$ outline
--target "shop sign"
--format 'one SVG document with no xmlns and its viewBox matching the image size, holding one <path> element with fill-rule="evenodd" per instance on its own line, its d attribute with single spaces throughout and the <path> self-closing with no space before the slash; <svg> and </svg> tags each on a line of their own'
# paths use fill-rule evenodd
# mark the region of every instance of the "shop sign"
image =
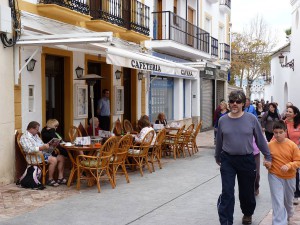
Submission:
<svg viewBox="0 0 300 225">
<path fill-rule="evenodd" d="M 131 60 L 131 64 L 132 68 L 143 70 L 153 71 L 157 72 L 161 72 L 161 70 L 160 65 L 148 63 L 136 60 Z"/>
<path fill-rule="evenodd" d="M 193 71 L 181 70 L 181 75 L 188 76 L 189 76 L 193 77 L 194 75 L 193 76 Z"/>
</svg>

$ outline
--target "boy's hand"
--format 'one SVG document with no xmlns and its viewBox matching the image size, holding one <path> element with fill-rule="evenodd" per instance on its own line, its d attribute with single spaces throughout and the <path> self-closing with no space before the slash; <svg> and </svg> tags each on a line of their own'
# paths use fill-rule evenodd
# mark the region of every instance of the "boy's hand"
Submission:
<svg viewBox="0 0 300 225">
<path fill-rule="evenodd" d="M 264 161 L 263 165 L 268 169 L 270 169 L 272 165 L 272 163 L 268 161 Z"/>
<path fill-rule="evenodd" d="M 286 173 L 289 169 L 290 168 L 286 165 L 284 165 L 280 168 L 283 173 Z"/>
</svg>

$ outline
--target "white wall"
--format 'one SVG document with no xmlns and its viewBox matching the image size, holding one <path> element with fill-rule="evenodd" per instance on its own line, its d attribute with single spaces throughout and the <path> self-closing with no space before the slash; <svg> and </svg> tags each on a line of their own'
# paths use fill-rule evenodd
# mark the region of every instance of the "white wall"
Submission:
<svg viewBox="0 0 300 225">
<path fill-rule="evenodd" d="M 183 118 L 183 80 L 181 79 L 174 78 L 174 120 L 182 120 Z"/>
<path fill-rule="evenodd" d="M 15 154 L 14 129 L 15 125 L 14 110 L 14 75 L 13 52 L 13 47 L 5 48 L 0 41 L 0 66 L 2 71 L 0 74 L 0 124 L 0 135 L 1 139 L 0 146 L 0 157 L 1 161 L 0 166 L 0 186 L 1 186 L 14 182 L 15 164 Z M 0 5 L 8 7 L 8 0 L 0 0 Z"/>
</svg>

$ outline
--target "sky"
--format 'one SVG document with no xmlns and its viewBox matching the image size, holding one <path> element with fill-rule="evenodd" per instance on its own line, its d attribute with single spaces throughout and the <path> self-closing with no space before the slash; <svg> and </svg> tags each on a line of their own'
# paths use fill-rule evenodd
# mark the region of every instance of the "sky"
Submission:
<svg viewBox="0 0 300 225">
<path fill-rule="evenodd" d="M 231 0 L 231 10 L 232 32 L 242 32 L 244 27 L 246 27 L 257 15 L 261 15 L 264 19 L 274 34 L 276 34 L 278 40 L 277 49 L 287 43 L 286 40 L 285 30 L 291 27 L 292 20 L 291 16 L 292 8 L 290 4 L 290 0 Z"/>
</svg>

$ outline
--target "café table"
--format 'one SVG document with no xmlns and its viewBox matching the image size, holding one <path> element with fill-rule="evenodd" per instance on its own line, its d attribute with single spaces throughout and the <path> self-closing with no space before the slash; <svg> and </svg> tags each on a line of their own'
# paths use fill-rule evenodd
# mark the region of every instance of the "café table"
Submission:
<svg viewBox="0 0 300 225">
<path fill-rule="evenodd" d="M 72 168 L 70 174 L 67 184 L 68 187 L 70 187 L 74 175 L 78 168 L 76 161 L 76 157 L 82 152 L 87 155 L 93 155 L 97 150 L 101 149 L 101 145 L 94 144 L 81 146 L 71 145 L 73 146 L 67 146 L 62 144 L 61 147 L 65 149 L 66 149 L 67 152 L 69 156 L 70 160 L 72 164 Z"/>
</svg>

